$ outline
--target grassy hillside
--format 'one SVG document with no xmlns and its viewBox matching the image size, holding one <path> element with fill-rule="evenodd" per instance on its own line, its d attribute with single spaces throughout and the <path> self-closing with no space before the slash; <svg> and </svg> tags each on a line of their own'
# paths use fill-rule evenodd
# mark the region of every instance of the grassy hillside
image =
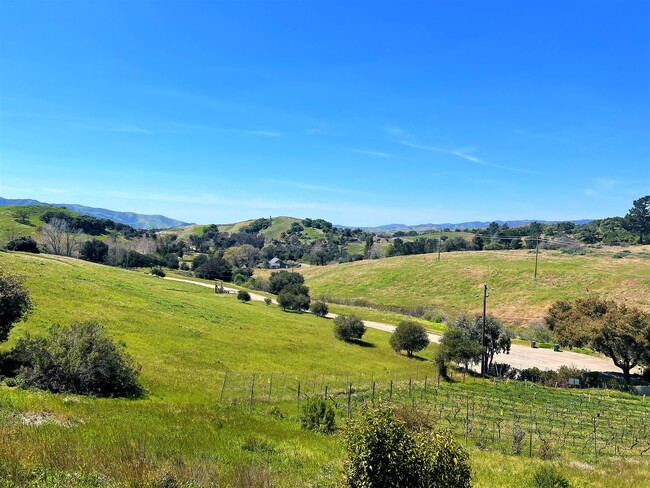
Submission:
<svg viewBox="0 0 650 488">
<path fill-rule="evenodd" d="M 535 260 L 534 251 L 496 251 L 443 253 L 439 262 L 436 254 L 408 256 L 327 266 L 313 266 L 300 269 L 313 295 L 340 300 L 362 300 L 371 304 L 410 307 L 421 305 L 433 305 L 449 313 L 481 311 L 482 301 L 475 296 L 481 293 L 484 282 L 492 288 L 488 302 L 488 311 L 505 320 L 515 323 L 529 323 L 543 316 L 547 307 L 556 300 L 577 298 L 595 294 L 650 310 L 650 254 L 647 247 L 632 247 L 629 255 L 619 260 L 613 257 L 621 248 L 597 251 L 587 255 L 570 255 L 555 251 L 540 252 L 537 281 L 533 279 Z M 260 270 L 257 276 L 265 276 L 269 272 Z"/>
<path fill-rule="evenodd" d="M 429 376 L 431 397 L 434 374 L 431 362 L 397 356 L 388 346 L 388 334 L 369 329 L 363 347 L 334 340 L 330 321 L 305 314 L 286 313 L 263 303 L 240 304 L 233 295 L 216 295 L 210 289 L 61 257 L 0 252 L 0 267 L 23 275 L 36 307 L 32 316 L 13 330 L 9 342 L 1 345 L 0 350 L 8 350 L 22 333 L 40 334 L 53 322 L 65 324 L 75 320 L 98 320 L 142 364 L 142 380 L 149 396 L 138 400 L 101 399 L 21 390 L 0 385 L 0 479 L 12 486 L 109 486 L 113 480 L 120 486 L 172 486 L 170 480 L 193 480 L 199 486 L 262 486 L 269 477 L 273 486 L 330 486 L 340 471 L 343 453 L 340 435 L 326 436 L 302 431 L 296 419 L 296 382 L 303 384 L 303 398 L 322 390 L 324 378 L 339 378 L 339 387 L 351 380 L 355 385 L 375 379 L 384 385 L 380 395 L 387 398 L 387 380 L 413 378 L 421 401 L 423 376 Z M 567 405 L 587 400 L 587 393 L 572 393 L 543 388 L 525 393 L 504 383 L 498 388 L 490 382 L 442 386 L 438 408 L 447 415 L 455 430 L 463 426 L 453 399 L 460 399 L 464 413 L 467 395 L 500 396 L 505 405 L 531 395 L 571 412 Z M 643 458 L 601 460 L 595 467 L 580 461 L 579 450 L 563 459 L 563 466 L 576 463 L 563 471 L 577 486 L 609 486 L 617 482 L 638 486 L 648 477 L 649 465 Z M 476 486 L 513 486 L 530 475 L 530 468 L 549 462 L 504 454 L 511 442 L 504 435 L 503 446 L 485 451 L 470 447 Z M 636 416 L 644 406 L 637 397 L 590 392 L 587 416 L 596 407 L 616 427 L 617 401 Z M 403 381 L 395 384 L 395 395 L 405 398 L 409 389 Z M 269 414 L 271 406 L 279 407 L 285 418 Z M 266 401 L 273 372 L 273 402 Z M 255 399 L 251 409 L 248 400 L 252 385 Z M 338 413 L 346 410 L 340 394 Z M 431 359 L 431 347 L 419 356 Z M 523 402 L 513 410 L 521 411 L 528 403 Z M 220 402 L 222 387 L 226 393 Z"/>
<path fill-rule="evenodd" d="M 64 212 L 75 216 L 79 215 L 68 210 L 55 207 L 39 205 L 33 205 L 29 206 L 0 206 L 0 246 L 13 238 L 21 236 L 30 236 L 36 239 L 37 231 L 44 224 L 39 218 L 46 212 L 51 211 Z M 19 223 L 16 219 L 16 213 L 19 209 L 24 210 L 29 214 L 28 224 Z"/>
<path fill-rule="evenodd" d="M 274 239 L 280 239 L 280 235 L 289 229 L 293 223 L 301 223 L 301 219 L 291 217 L 281 216 L 273 218 L 272 225 L 268 228 L 261 231 L 260 235 L 264 236 L 267 243 Z M 191 233 L 202 235 L 204 228 L 208 226 L 206 224 L 187 226 L 171 230 L 164 232 L 177 234 L 183 238 L 188 239 Z M 217 224 L 220 231 L 224 232 L 233 233 L 240 232 L 243 228 L 252 223 L 255 219 L 248 220 L 235 223 L 223 224 Z M 312 239 L 316 239 L 324 237 L 322 230 L 313 228 L 304 228 L 303 235 L 307 238 Z"/>
</svg>

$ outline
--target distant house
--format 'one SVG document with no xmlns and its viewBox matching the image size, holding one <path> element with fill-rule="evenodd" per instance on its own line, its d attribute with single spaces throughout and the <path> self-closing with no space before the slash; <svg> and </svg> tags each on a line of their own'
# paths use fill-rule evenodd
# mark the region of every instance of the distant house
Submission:
<svg viewBox="0 0 650 488">
<path fill-rule="evenodd" d="M 287 268 L 290 266 L 278 258 L 272 258 L 268 263 L 270 269 L 282 269 Z"/>
</svg>

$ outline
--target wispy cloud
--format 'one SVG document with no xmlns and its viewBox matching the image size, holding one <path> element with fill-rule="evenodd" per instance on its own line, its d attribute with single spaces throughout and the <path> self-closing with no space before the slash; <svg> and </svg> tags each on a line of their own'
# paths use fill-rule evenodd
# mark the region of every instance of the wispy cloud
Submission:
<svg viewBox="0 0 650 488">
<path fill-rule="evenodd" d="M 349 151 L 361 154 L 369 155 L 384 158 L 394 158 L 394 156 L 390 154 L 384 152 L 376 151 L 365 150 L 353 149 L 349 149 Z"/>
<path fill-rule="evenodd" d="M 394 125 L 383 126 L 382 131 L 391 136 L 401 138 L 411 138 L 412 134 L 398 126 Z"/>
<path fill-rule="evenodd" d="M 409 147 L 422 150 L 447 154 L 455 156 L 479 165 L 505 170 L 510 171 L 528 174 L 540 174 L 539 172 L 522 168 L 511 167 L 488 162 L 470 154 L 468 150 L 458 149 L 449 149 L 412 143 L 407 141 L 401 141 L 400 144 Z"/>
<path fill-rule="evenodd" d="M 370 193 L 354 190 L 323 185 L 316 185 L 297 181 L 273 179 L 265 179 L 261 181 L 273 184 L 278 184 L 306 190 L 326 192 L 350 194 L 363 195 L 369 195 Z"/>
<path fill-rule="evenodd" d="M 111 132 L 121 133 L 138 134 L 145 134 L 150 135 L 155 133 L 151 130 L 136 126 L 130 125 L 104 124 L 77 124 L 77 126 L 85 129 L 98 131 Z"/>
<path fill-rule="evenodd" d="M 285 135 L 284 133 L 276 130 L 262 129 L 250 129 L 228 128 L 218 127 L 203 125 L 179 123 L 175 123 L 171 125 L 174 132 L 182 132 L 186 133 L 193 132 L 203 132 L 226 133 L 248 135 L 263 137 L 281 137 Z"/>
</svg>

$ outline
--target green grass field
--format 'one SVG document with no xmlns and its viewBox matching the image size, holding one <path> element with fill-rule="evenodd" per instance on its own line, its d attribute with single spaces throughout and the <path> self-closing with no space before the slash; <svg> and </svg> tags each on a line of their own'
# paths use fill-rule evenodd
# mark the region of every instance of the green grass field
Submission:
<svg viewBox="0 0 650 488">
<path fill-rule="evenodd" d="M 314 266 L 298 269 L 304 276 L 313 296 L 328 299 L 353 301 L 358 300 L 381 306 L 414 307 L 418 305 L 430 305 L 452 314 L 459 312 L 480 313 L 483 301 L 475 296 L 482 293 L 483 283 L 491 287 L 487 310 L 506 322 L 525 324 L 542 318 L 547 308 L 556 300 L 583 297 L 593 294 L 633 305 L 645 310 L 650 310 L 650 259 L 646 248 L 630 248 L 633 254 L 622 259 L 615 259 L 611 256 L 620 249 L 596 251 L 586 255 L 570 255 L 555 251 L 541 251 L 539 258 L 537 280 L 533 279 L 535 260 L 534 251 L 495 251 L 442 253 L 440 262 L 435 254 L 406 256 L 325 266 Z M 269 272 L 261 269 L 257 276 L 266 276 Z"/>
<path fill-rule="evenodd" d="M 94 319 L 105 325 L 113 337 L 126 343 L 127 349 L 142 366 L 142 382 L 149 392 L 146 398 L 135 400 L 103 399 L 20 390 L 0 385 L 0 486 L 59 486 L 154 485 L 166 479 L 192 480 L 201 486 L 261 486 L 268 477 L 274 486 L 330 486 L 339 475 L 344 454 L 339 434 L 327 436 L 302 431 L 296 421 L 296 383 L 302 383 L 302 398 L 319 393 L 327 382 L 341 402 L 341 384 L 355 383 L 355 411 L 368 396 L 370 380 L 379 382 L 385 399 L 388 381 L 395 380 L 395 398 L 407 399 L 407 378 L 413 378 L 413 395 L 420 391 L 425 375 L 433 385 L 432 345 L 420 354 L 421 361 L 397 355 L 388 347 L 388 334 L 369 329 L 362 345 L 343 343 L 333 338 L 331 321 L 306 314 L 287 313 L 261 302 L 242 304 L 232 295 L 218 295 L 208 288 L 163 280 L 140 273 L 54 256 L 0 252 L 0 267 L 24 276 L 36 309 L 26 322 L 18 324 L 1 350 L 8 350 L 22 333 L 42 334 L 50 324 Z M 647 456 L 605 457 L 594 464 L 580 450 L 569 449 L 561 453 L 562 471 L 577 486 L 641 486 L 650 474 Z M 507 454 L 507 441 L 480 449 L 474 446 L 479 424 L 468 445 L 475 474 L 475 486 L 515 486 L 532 475 L 530 467 L 550 462 Z M 517 413 L 531 406 L 530 396 L 505 383 L 492 395 L 489 382 L 441 385 L 440 393 L 449 395 L 442 413 L 442 426 L 459 430 L 465 405 L 452 399 L 476 395 L 483 405 L 489 397 L 508 405 L 503 428 L 513 428 Z M 612 422 L 648 412 L 648 404 L 638 397 L 594 391 L 570 392 L 541 388 L 537 392 L 540 408 L 551 402 L 571 416 L 576 403 L 624 404 L 629 415 L 616 417 L 615 410 L 603 407 L 603 416 Z M 271 406 L 278 406 L 285 418 L 268 414 Z M 254 394 L 251 409 L 249 394 L 251 386 Z M 586 419 L 594 410 L 584 407 Z M 578 435 L 586 435 L 582 422 Z M 271 402 L 266 396 L 272 387 Z M 105 477 L 93 485 L 98 475 Z"/>
</svg>

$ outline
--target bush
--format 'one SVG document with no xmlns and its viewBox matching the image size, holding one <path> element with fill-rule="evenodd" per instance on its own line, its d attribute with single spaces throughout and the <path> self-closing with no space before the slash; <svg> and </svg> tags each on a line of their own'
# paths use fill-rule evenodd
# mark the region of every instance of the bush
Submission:
<svg viewBox="0 0 650 488">
<path fill-rule="evenodd" d="M 103 397 L 137 397 L 143 393 L 143 389 L 138 383 L 140 368 L 129 354 L 113 342 L 102 326 L 95 322 L 85 322 L 66 327 L 55 325 L 50 328 L 48 336 L 32 337 L 28 334 L 17 342 L 12 355 L 21 366 L 17 378 L 20 385 L 25 388 L 32 387 L 57 393 L 91 394 Z"/>
<path fill-rule="evenodd" d="M 308 310 L 310 305 L 310 298 L 308 294 L 308 288 L 303 285 L 295 284 L 290 284 L 283 289 L 278 296 L 277 300 L 280 307 L 284 310 L 292 310 L 297 311 L 304 310 Z"/>
<path fill-rule="evenodd" d="M 362 320 L 354 315 L 348 316 L 340 315 L 334 318 L 334 333 L 335 337 L 341 340 L 348 341 L 357 340 L 361 339 L 367 330 Z"/>
<path fill-rule="evenodd" d="M 239 273 L 235 275 L 232 282 L 239 286 L 243 286 L 246 282 L 247 279 L 245 275 L 240 273 Z"/>
<path fill-rule="evenodd" d="M 402 321 L 397 326 L 390 339 L 390 346 L 397 352 L 402 350 L 406 350 L 409 357 L 413 357 L 413 352 L 417 352 L 427 347 L 429 343 L 428 335 L 424 327 L 419 323 L 412 321 Z"/>
<path fill-rule="evenodd" d="M 329 310 L 328 309 L 328 305 L 324 302 L 319 300 L 312 303 L 310 309 L 311 312 L 320 317 L 324 317 L 327 316 Z"/>
<path fill-rule="evenodd" d="M 268 306 L 272 304 L 272 299 L 268 297 L 265 297 L 264 300 L 265 304 Z"/>
<path fill-rule="evenodd" d="M 6 273 L 0 269 L 0 342 L 6 341 L 14 323 L 25 320 L 33 307 L 28 292 L 24 287 L 22 278 Z"/>
<path fill-rule="evenodd" d="M 26 236 L 21 236 L 11 241 L 5 246 L 7 250 L 14 251 L 19 251 L 23 252 L 36 253 L 36 254 L 40 252 L 37 244 L 32 237 Z"/>
<path fill-rule="evenodd" d="M 244 290 L 239 290 L 237 293 L 237 299 L 241 301 L 243 303 L 249 302 L 251 299 L 250 293 L 248 291 Z"/>
<path fill-rule="evenodd" d="M 192 270 L 197 270 L 197 269 L 208 261 L 208 256 L 205 254 L 198 254 L 193 258 L 192 263 Z"/>
<path fill-rule="evenodd" d="M 540 466 L 534 474 L 532 486 L 536 488 L 569 488 L 570 485 L 567 479 L 553 466 Z"/>
<path fill-rule="evenodd" d="M 153 275 L 164 278 L 166 275 L 162 268 L 158 267 L 153 267 L 150 272 Z"/>
<path fill-rule="evenodd" d="M 299 273 L 292 273 L 285 271 L 281 271 L 277 272 L 272 272 L 269 281 L 269 291 L 274 294 L 279 295 L 283 290 L 291 285 L 302 285 L 304 282 L 304 277 Z"/>
<path fill-rule="evenodd" d="M 98 263 L 102 263 L 105 261 L 109 251 L 109 246 L 104 242 L 98 239 L 94 238 L 87 241 L 81 246 L 80 253 L 80 259 L 88 261 Z"/>
<path fill-rule="evenodd" d="M 313 398 L 302 407 L 302 412 L 300 418 L 302 429 L 325 433 L 329 433 L 335 431 L 335 413 L 331 404 L 326 400 L 319 398 Z"/>
<path fill-rule="evenodd" d="M 360 419 L 355 419 L 348 422 L 344 434 L 344 440 L 348 456 L 344 466 L 348 486 L 361 487 L 371 487 L 382 486 L 391 487 L 406 486 L 410 487 L 463 488 L 470 486 L 471 476 L 467 454 L 453 439 L 450 434 L 432 431 L 425 429 L 421 432 L 411 432 L 403 421 L 396 418 L 394 412 L 387 407 L 381 406 L 376 409 L 365 409 Z"/>
</svg>

